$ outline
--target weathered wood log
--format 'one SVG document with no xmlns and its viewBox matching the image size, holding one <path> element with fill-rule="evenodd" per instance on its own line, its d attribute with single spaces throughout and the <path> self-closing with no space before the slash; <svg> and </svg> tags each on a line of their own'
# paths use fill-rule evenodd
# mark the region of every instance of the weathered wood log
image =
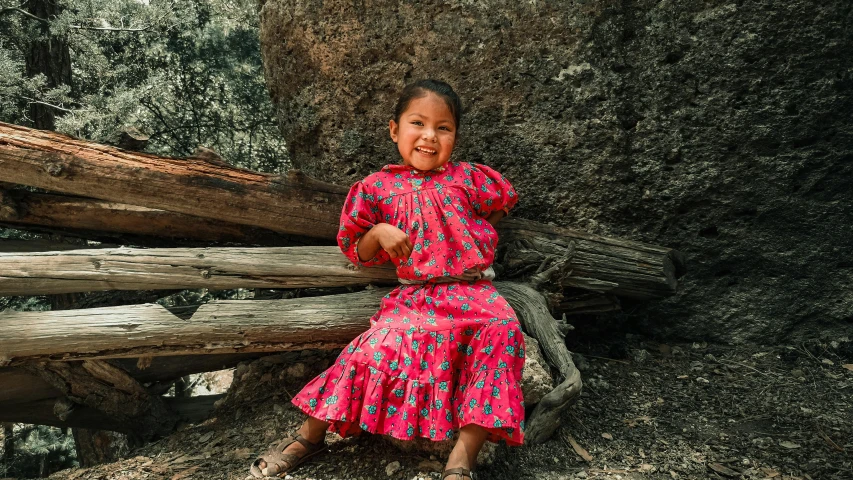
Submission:
<svg viewBox="0 0 853 480">
<path fill-rule="evenodd" d="M 397 284 L 396 272 L 390 263 L 376 268 L 355 268 L 334 246 L 318 247 L 270 247 L 248 248 L 241 247 L 182 249 L 137 249 L 131 248 L 80 250 L 18 254 L 0 253 L 0 296 L 116 290 L 204 288 L 215 289 L 246 288 L 300 288 L 357 285 L 365 285 L 369 283 Z"/>
<path fill-rule="evenodd" d="M 550 314 L 546 299 L 536 289 L 523 284 L 511 282 L 497 282 L 496 286 L 511 304 L 521 320 L 524 330 L 539 341 L 540 349 L 550 364 L 556 367 L 560 373 L 560 384 L 537 404 L 526 423 L 525 441 L 532 444 L 542 443 L 548 439 L 559 426 L 562 413 L 579 398 L 582 388 L 581 376 L 573 362 L 570 353 L 565 346 L 563 337 L 558 330 L 556 321 Z"/>
<path fill-rule="evenodd" d="M 377 289 L 348 294 L 280 300 L 252 301 L 216 301 L 201 305 L 189 320 L 183 320 L 159 305 L 154 304 L 49 312 L 0 312 L 3 333 L 0 337 L 0 366 L 38 360 L 93 359 L 191 354 L 266 352 L 297 350 L 308 348 L 341 348 L 368 327 L 368 322 L 387 289 Z"/>
<path fill-rule="evenodd" d="M 314 238 L 333 238 L 337 232 L 339 218 L 347 188 L 310 179 L 295 171 L 285 177 L 260 173 L 212 163 L 199 159 L 175 159 L 129 151 L 77 139 L 60 134 L 0 123 L 0 177 L 9 182 L 94 198 L 177 212 L 241 224 L 258 226 L 279 232 Z"/>
<path fill-rule="evenodd" d="M 84 428 L 113 431 L 131 434 L 133 433 L 128 424 L 104 415 L 101 411 L 87 406 L 78 406 L 71 410 L 65 420 L 60 419 L 54 414 L 55 399 L 46 399 L 35 402 L 5 405 L 0 411 L 0 421 L 8 421 L 53 426 L 61 428 Z M 199 422 L 208 416 L 214 407 L 214 403 L 224 395 L 207 395 L 194 397 L 176 399 L 164 397 L 164 401 L 167 406 L 179 419 L 192 423 Z"/>
<path fill-rule="evenodd" d="M 231 368 L 243 361 L 253 360 L 265 355 L 264 353 L 248 353 L 244 354 L 194 355 L 134 358 L 109 360 L 109 363 L 122 369 L 141 384 L 169 384 L 177 378 L 191 374 Z M 31 403 L 52 399 L 57 401 L 63 394 L 39 376 L 21 367 L 2 367 L 0 371 L 0 412 L 12 405 Z"/>
<path fill-rule="evenodd" d="M 124 237 L 130 236 L 143 238 L 131 238 L 136 243 L 146 244 L 145 237 L 195 240 L 211 243 L 238 243 L 250 245 L 283 246 L 304 243 L 290 236 L 264 229 L 157 209 L 89 198 L 31 192 L 20 189 L 8 190 L 0 189 L 0 223 L 17 228 L 24 228 L 44 232 L 68 234 L 93 239 Z"/>
<path fill-rule="evenodd" d="M 125 425 L 127 430 L 132 432 L 144 441 L 164 436 L 172 432 L 178 420 L 177 415 L 168 408 L 161 397 L 149 394 L 140 384 L 123 370 L 100 360 L 85 360 L 81 362 L 46 362 L 25 364 L 25 369 L 37 375 L 63 394 L 61 401 L 54 409 L 55 415 L 61 420 L 65 420 L 77 405 L 87 406 L 101 412 L 106 416 Z"/>
<path fill-rule="evenodd" d="M 498 256 L 498 261 L 503 268 L 500 278 L 518 280 L 547 273 L 549 269 L 561 271 L 559 278 L 550 278 L 556 290 L 571 287 L 635 298 L 660 298 L 675 293 L 678 278 L 685 273 L 684 258 L 680 252 L 668 248 L 615 238 L 610 238 L 521 219 L 508 218 L 499 224 L 500 242 Z M 542 279 L 532 279 L 534 283 L 542 283 Z"/>
<path fill-rule="evenodd" d="M 597 314 L 617 311 L 621 311 L 621 303 L 618 298 L 610 294 L 586 293 L 564 297 L 560 300 L 558 305 L 554 307 L 555 311 L 568 315 Z"/>
<path fill-rule="evenodd" d="M 297 173 L 285 178 L 217 165 L 198 160 L 174 159 L 133 153 L 48 132 L 37 131 L 0 123 L 0 179 L 73 194 L 218 219 L 311 238 L 333 239 L 337 231 L 340 208 L 345 198 L 346 188 L 311 179 Z M 567 277 L 560 280 L 558 284 L 637 298 L 653 298 L 674 294 L 678 278 L 684 271 L 683 255 L 674 250 L 647 244 L 603 237 L 517 219 L 506 219 L 499 224 L 502 249 L 498 260 L 505 264 L 504 280 L 539 273 L 554 262 L 568 262 Z"/>
</svg>

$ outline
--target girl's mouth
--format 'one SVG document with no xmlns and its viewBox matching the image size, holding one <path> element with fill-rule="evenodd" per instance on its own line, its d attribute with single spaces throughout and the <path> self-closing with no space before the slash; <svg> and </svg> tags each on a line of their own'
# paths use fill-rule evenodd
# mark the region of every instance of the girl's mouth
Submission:
<svg viewBox="0 0 853 480">
<path fill-rule="evenodd" d="M 436 150 L 426 147 L 416 147 L 415 150 L 424 155 L 433 155 L 437 153 Z"/>
</svg>

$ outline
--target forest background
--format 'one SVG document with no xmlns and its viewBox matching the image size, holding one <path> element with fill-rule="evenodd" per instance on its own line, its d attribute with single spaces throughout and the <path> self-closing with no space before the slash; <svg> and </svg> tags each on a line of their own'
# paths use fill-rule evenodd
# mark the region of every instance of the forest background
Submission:
<svg viewBox="0 0 853 480">
<path fill-rule="evenodd" d="M 283 173 L 288 168 L 288 155 L 264 81 L 259 42 L 257 4 L 252 0 L 1 0 L 0 5 L 0 121 L 59 132 L 101 143 L 115 144 L 123 131 L 130 127 L 149 137 L 146 151 L 166 156 L 182 157 L 192 154 L 199 145 L 212 149 L 234 166 L 270 173 Z M 0 476 L 41 476 L 76 464 L 74 445 L 70 433 L 52 427 L 5 424 Z M 27 297 L 0 297 L 0 310 L 50 310 L 52 300 L 45 296 Z M 29 239 L 52 236 L 0 227 L 0 239 Z"/>
</svg>

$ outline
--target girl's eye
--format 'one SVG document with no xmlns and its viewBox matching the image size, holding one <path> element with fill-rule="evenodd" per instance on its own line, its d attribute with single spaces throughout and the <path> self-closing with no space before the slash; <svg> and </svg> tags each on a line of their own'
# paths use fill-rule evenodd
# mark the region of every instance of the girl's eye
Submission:
<svg viewBox="0 0 853 480">
<path fill-rule="evenodd" d="M 421 121 L 412 121 L 411 123 L 414 125 L 421 126 L 423 125 Z"/>
<path fill-rule="evenodd" d="M 441 126 L 443 127 L 438 127 L 441 129 L 446 131 L 450 131 L 450 128 L 446 126 Z"/>
</svg>

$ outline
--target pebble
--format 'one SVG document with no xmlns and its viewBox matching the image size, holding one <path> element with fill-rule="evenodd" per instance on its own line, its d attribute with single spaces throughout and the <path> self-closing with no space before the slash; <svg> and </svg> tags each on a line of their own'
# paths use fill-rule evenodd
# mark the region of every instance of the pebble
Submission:
<svg viewBox="0 0 853 480">
<path fill-rule="evenodd" d="M 388 464 L 385 469 L 387 475 L 390 476 L 394 475 L 396 473 L 402 469 L 401 465 L 399 461 L 395 461 Z"/>
</svg>

